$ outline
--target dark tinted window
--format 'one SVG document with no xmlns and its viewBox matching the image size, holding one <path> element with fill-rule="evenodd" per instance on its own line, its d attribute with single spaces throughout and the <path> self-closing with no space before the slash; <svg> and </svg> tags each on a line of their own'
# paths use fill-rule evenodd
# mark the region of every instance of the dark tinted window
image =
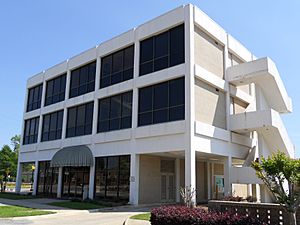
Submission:
<svg viewBox="0 0 300 225">
<path fill-rule="evenodd" d="M 37 86 L 29 89 L 28 92 L 27 108 L 27 112 L 37 109 L 41 107 L 41 103 L 42 93 L 43 84 L 41 84 Z"/>
<path fill-rule="evenodd" d="M 43 117 L 42 136 L 42 142 L 44 141 L 48 141 L 52 140 L 61 139 L 62 133 L 63 112 L 63 110 L 52 113 L 44 115 Z"/>
<path fill-rule="evenodd" d="M 95 182 L 95 194 L 96 198 L 101 198 L 119 200 L 127 200 L 128 202 L 129 196 L 129 188 L 130 166 L 130 156 L 124 156 L 100 157 L 96 157 L 96 167 L 95 171 L 96 175 Z"/>
<path fill-rule="evenodd" d="M 131 128 L 132 116 L 132 92 L 128 92 L 99 100 L 99 104 L 98 125 L 98 132 L 103 132 L 128 128 Z"/>
<path fill-rule="evenodd" d="M 91 92 L 95 90 L 95 82 L 96 66 L 96 62 L 92 62 L 92 63 L 86 65 L 72 71 L 71 73 L 71 77 L 70 94 L 69 96 L 70 98 L 85 94 L 86 93 Z"/>
<path fill-rule="evenodd" d="M 140 42 L 140 70 L 139 72 L 140 76 L 143 75 L 183 63 L 185 62 L 184 55 L 185 57 L 184 48 L 184 25 L 181 25 L 155 36 L 149 38 L 145 40 Z"/>
<path fill-rule="evenodd" d="M 64 100 L 65 98 L 66 79 L 66 74 L 64 74 L 54 79 L 47 81 L 46 87 L 45 106 L 59 102 Z"/>
<path fill-rule="evenodd" d="M 186 117 L 184 115 L 185 103 L 185 99 L 184 78 L 185 77 L 165 82 L 155 85 L 143 88 L 139 90 L 139 98 L 138 121 L 138 125 L 140 126 L 165 122 L 171 121 L 182 120 Z"/>
<path fill-rule="evenodd" d="M 118 83 L 128 80 L 133 78 L 134 53 L 134 47 L 133 45 L 114 53 L 102 58 L 101 66 L 100 87 L 101 88 L 102 88 Z"/>
<path fill-rule="evenodd" d="M 38 134 L 39 121 L 39 117 L 36 117 L 31 119 L 25 120 L 24 133 L 23 144 L 30 144 L 35 143 L 37 142 Z"/>
<path fill-rule="evenodd" d="M 77 136 L 86 135 L 93 133 L 92 132 L 93 108 L 94 104 L 95 103 L 91 102 L 86 104 L 73 107 L 68 109 L 67 130 L 66 138 L 71 137 Z"/>
</svg>

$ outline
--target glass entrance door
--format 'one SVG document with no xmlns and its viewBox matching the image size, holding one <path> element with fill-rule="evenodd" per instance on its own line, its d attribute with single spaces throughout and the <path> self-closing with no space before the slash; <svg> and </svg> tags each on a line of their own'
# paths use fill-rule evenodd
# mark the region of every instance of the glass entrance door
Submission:
<svg viewBox="0 0 300 225">
<path fill-rule="evenodd" d="M 83 194 L 83 190 L 85 185 L 89 185 L 89 167 L 64 167 L 63 172 L 63 195 L 64 197 L 73 198 L 82 198 Z"/>
<path fill-rule="evenodd" d="M 175 177 L 173 173 L 162 173 L 161 176 L 161 201 L 164 202 L 174 202 L 175 200 Z"/>
</svg>

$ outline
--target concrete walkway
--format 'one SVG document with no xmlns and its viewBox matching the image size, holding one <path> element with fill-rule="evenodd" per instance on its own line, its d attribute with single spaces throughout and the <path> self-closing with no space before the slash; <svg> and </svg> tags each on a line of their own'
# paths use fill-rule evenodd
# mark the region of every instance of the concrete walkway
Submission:
<svg viewBox="0 0 300 225">
<path fill-rule="evenodd" d="M 16 205 L 45 210 L 55 211 L 56 214 L 45 215 L 41 216 L 21 217 L 10 218 L 0 219 L 0 225 L 67 225 L 72 225 L 76 224 L 85 225 L 123 225 L 124 221 L 129 217 L 136 214 L 141 213 L 148 212 L 155 206 L 142 206 L 138 207 L 130 206 L 125 206 L 109 208 L 104 208 L 92 210 L 75 210 L 52 206 L 46 204 L 50 202 L 61 201 L 65 201 L 63 200 L 39 198 L 37 199 L 11 200 L 9 199 L 0 199 L 0 203 L 7 205 Z"/>
<path fill-rule="evenodd" d="M 128 219 L 127 219 L 125 224 L 123 225 L 149 225 L 152 224 L 148 221 L 142 220 Z"/>
</svg>

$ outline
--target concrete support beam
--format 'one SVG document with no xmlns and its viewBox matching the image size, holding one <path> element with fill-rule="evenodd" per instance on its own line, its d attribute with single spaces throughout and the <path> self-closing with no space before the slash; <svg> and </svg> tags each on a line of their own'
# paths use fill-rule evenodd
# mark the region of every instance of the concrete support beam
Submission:
<svg viewBox="0 0 300 225">
<path fill-rule="evenodd" d="M 190 187 L 192 191 L 193 190 L 196 190 L 196 165 L 195 150 L 185 150 L 185 187 Z M 193 204 L 197 205 L 196 204 L 196 195 L 194 195 L 192 199 Z"/>
<path fill-rule="evenodd" d="M 175 169 L 176 185 L 176 202 L 179 203 L 180 201 L 180 159 L 178 158 L 176 158 L 175 163 Z"/>
<path fill-rule="evenodd" d="M 22 163 L 18 162 L 17 170 L 16 185 L 15 191 L 16 193 L 20 193 L 21 192 L 22 178 Z"/>
<path fill-rule="evenodd" d="M 232 158 L 233 157 L 229 156 L 225 159 L 224 166 L 224 192 L 225 196 L 227 195 L 231 195 L 232 193 L 232 186 L 231 179 L 230 174 L 231 176 L 230 172 L 232 165 Z"/>
<path fill-rule="evenodd" d="M 252 184 L 247 184 L 247 196 L 252 196 Z"/>
<path fill-rule="evenodd" d="M 33 186 L 33 190 L 32 195 L 35 195 L 33 196 L 37 195 L 38 183 L 38 169 L 39 171 L 38 164 L 39 164 L 38 161 L 35 161 L 35 168 L 34 173 Z"/>
<path fill-rule="evenodd" d="M 58 175 L 58 179 L 57 192 L 57 198 L 61 198 L 62 196 L 62 190 L 63 174 L 63 167 L 59 167 Z"/>
<path fill-rule="evenodd" d="M 89 184 L 89 196 L 88 194 L 89 199 L 94 199 L 94 189 L 95 173 L 95 158 L 93 158 L 93 166 L 90 166 Z"/>
<path fill-rule="evenodd" d="M 206 163 L 207 171 L 207 197 L 209 201 L 211 198 L 211 178 L 212 174 L 211 176 L 210 166 L 210 162 L 208 162 Z"/>
<path fill-rule="evenodd" d="M 131 154 L 130 169 L 130 183 L 129 204 L 136 205 L 138 205 L 139 199 L 139 171 L 140 155 L 133 153 Z"/>
</svg>

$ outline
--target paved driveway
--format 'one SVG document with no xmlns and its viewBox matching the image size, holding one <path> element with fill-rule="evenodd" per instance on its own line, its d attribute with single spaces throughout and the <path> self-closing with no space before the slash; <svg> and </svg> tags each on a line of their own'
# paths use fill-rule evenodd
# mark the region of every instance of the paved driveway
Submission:
<svg viewBox="0 0 300 225">
<path fill-rule="evenodd" d="M 122 225 L 125 220 L 130 216 L 141 212 L 145 212 L 149 211 L 151 207 L 146 206 L 142 207 L 134 207 L 130 206 L 110 208 L 106 208 L 98 210 L 71 210 L 63 208 L 46 205 L 46 203 L 57 201 L 61 200 L 49 199 L 39 199 L 17 200 L 0 199 L 0 203 L 8 205 L 18 205 L 41 209 L 46 210 L 55 211 L 56 214 L 45 215 L 41 216 L 21 217 L 10 218 L 0 219 L 0 225 L 74 225 L 78 224 L 83 225 Z"/>
</svg>

